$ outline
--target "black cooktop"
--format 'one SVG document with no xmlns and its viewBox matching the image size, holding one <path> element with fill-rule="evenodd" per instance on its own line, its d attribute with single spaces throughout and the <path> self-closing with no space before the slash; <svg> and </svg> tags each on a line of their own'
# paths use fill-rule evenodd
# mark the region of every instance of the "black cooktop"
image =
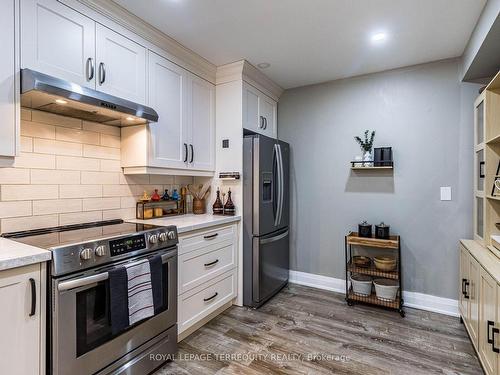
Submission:
<svg viewBox="0 0 500 375">
<path fill-rule="evenodd" d="M 115 220 L 103 221 L 80 224 L 62 226 L 7 233 L 2 234 L 1 237 L 8 238 L 15 241 L 42 248 L 50 249 L 82 242 L 88 242 L 101 239 L 128 234 L 132 235 L 138 232 L 161 228 L 160 226 L 146 224 L 125 222 L 119 219 Z"/>
</svg>

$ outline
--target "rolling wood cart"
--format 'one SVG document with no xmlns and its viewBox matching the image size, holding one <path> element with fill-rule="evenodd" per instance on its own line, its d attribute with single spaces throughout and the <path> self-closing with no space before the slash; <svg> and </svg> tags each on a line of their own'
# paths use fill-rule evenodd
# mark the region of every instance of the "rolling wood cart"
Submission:
<svg viewBox="0 0 500 375">
<path fill-rule="evenodd" d="M 405 314 L 403 309 L 402 286 L 401 249 L 399 236 L 392 236 L 388 239 L 382 239 L 361 237 L 355 232 L 350 232 L 345 238 L 346 285 L 346 300 L 349 306 L 353 306 L 356 303 L 362 303 L 381 306 L 397 310 L 403 318 Z M 389 301 L 378 299 L 374 291 L 367 297 L 354 294 L 350 282 L 350 274 L 362 274 L 372 276 L 378 278 L 397 279 L 399 283 L 399 288 L 397 296 L 394 301 Z M 372 262 L 369 267 L 361 267 L 354 264 L 353 259 L 353 246 L 360 246 L 368 248 L 372 252 L 376 252 L 376 249 L 392 249 L 397 252 L 397 266 L 395 271 L 383 271 L 376 268 Z"/>
</svg>

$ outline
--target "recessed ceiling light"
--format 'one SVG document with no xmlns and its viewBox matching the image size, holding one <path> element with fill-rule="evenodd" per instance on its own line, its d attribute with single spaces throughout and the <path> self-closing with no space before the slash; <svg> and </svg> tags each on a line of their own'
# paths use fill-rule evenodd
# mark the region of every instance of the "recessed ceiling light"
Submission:
<svg viewBox="0 0 500 375">
<path fill-rule="evenodd" d="M 67 104 L 67 101 L 62 99 L 57 99 L 54 101 L 58 104 Z"/>
<path fill-rule="evenodd" d="M 271 65 L 270 63 L 264 62 L 265 63 L 261 63 L 257 64 L 257 67 L 261 69 L 265 69 L 270 67 Z"/>
<path fill-rule="evenodd" d="M 383 32 L 378 32 L 380 33 L 376 33 L 371 36 L 371 40 L 374 42 L 379 42 L 385 40 L 387 38 L 387 34 Z"/>
</svg>

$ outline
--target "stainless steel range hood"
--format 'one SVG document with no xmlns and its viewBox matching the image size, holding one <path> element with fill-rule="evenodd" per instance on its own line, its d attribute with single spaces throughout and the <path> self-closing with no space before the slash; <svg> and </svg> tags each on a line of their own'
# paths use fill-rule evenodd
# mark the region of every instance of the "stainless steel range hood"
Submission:
<svg viewBox="0 0 500 375">
<path fill-rule="evenodd" d="M 127 126 L 158 122 L 158 114 L 152 108 L 126 100 L 60 79 L 28 69 L 21 69 L 21 105 L 25 107 L 104 124 L 118 126 Z"/>
</svg>

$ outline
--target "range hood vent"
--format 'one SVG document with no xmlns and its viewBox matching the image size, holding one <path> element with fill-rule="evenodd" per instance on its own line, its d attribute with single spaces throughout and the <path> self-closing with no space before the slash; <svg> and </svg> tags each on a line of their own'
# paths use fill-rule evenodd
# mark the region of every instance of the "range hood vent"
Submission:
<svg viewBox="0 0 500 375">
<path fill-rule="evenodd" d="M 54 77 L 28 69 L 21 69 L 21 106 L 30 108 L 99 123 L 116 126 L 129 126 L 149 123 L 158 121 L 158 115 L 156 111 L 149 107 L 110 95 Z"/>
</svg>

